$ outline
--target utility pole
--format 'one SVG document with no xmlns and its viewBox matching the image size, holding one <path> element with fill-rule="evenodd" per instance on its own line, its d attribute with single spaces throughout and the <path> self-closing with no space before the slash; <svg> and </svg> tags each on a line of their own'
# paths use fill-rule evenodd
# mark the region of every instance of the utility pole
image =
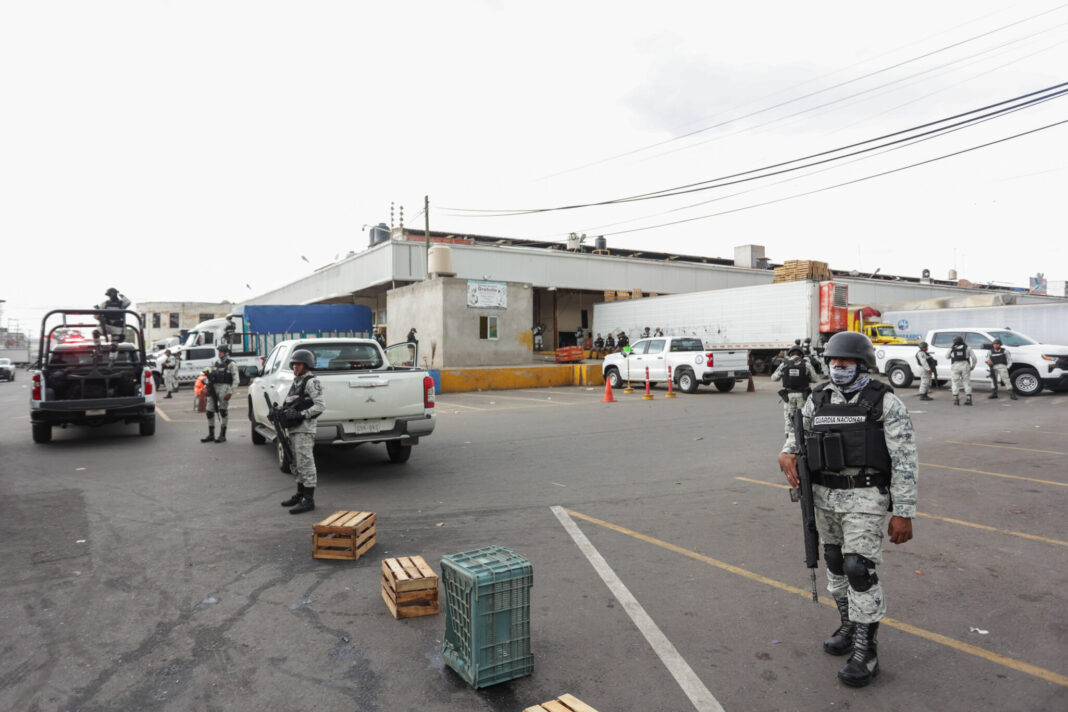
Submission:
<svg viewBox="0 0 1068 712">
<path fill-rule="evenodd" d="M 427 194 L 424 198 L 425 234 L 426 250 L 426 274 L 428 280 L 430 275 L 429 262 L 430 236 L 429 233 L 429 198 Z"/>
</svg>

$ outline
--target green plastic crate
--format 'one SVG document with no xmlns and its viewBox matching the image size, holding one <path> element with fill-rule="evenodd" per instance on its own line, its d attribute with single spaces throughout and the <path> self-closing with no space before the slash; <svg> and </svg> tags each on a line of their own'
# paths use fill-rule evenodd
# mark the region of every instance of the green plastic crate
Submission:
<svg viewBox="0 0 1068 712">
<path fill-rule="evenodd" d="M 530 589 L 532 585 L 532 564 L 509 548 L 490 546 L 475 550 L 443 556 L 441 567 L 446 609 L 443 655 L 445 662 L 476 689 L 532 674 L 533 658 L 530 645 Z"/>
</svg>

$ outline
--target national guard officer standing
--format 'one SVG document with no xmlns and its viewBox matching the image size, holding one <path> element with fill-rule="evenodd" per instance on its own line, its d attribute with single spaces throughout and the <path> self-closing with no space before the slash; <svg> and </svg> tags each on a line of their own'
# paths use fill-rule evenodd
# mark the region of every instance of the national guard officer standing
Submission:
<svg viewBox="0 0 1068 712">
<path fill-rule="evenodd" d="M 795 344 L 787 351 L 787 359 L 783 360 L 771 376 L 772 381 L 782 381 L 784 388 L 778 392 L 784 403 L 783 409 L 786 426 L 786 432 L 790 433 L 790 427 L 796 410 L 803 406 L 811 391 L 810 384 L 818 382 L 818 378 L 810 367 L 801 346 Z"/>
<path fill-rule="evenodd" d="M 98 319 L 105 333 L 107 333 L 110 341 L 117 343 L 124 341 L 125 337 L 125 314 L 119 314 L 115 316 L 100 316 Z M 131 306 L 131 301 L 124 295 L 118 292 L 117 288 L 111 287 L 104 294 L 109 298 L 95 307 L 101 310 L 107 309 L 124 310 Z"/>
<path fill-rule="evenodd" d="M 977 359 L 972 349 L 966 345 L 963 336 L 957 335 L 953 340 L 953 344 L 949 351 L 949 357 L 951 364 L 951 388 L 954 399 L 953 403 L 956 407 L 960 405 L 959 392 L 962 386 L 966 394 L 965 406 L 972 406 L 971 370 L 976 366 Z"/>
<path fill-rule="evenodd" d="M 232 315 L 227 315 L 224 327 L 223 339 L 223 343 L 231 345 L 235 342 L 236 325 L 233 321 Z"/>
<path fill-rule="evenodd" d="M 165 399 L 172 399 L 172 392 L 177 391 L 177 376 L 178 360 L 174 357 L 168 348 L 164 353 L 164 358 L 161 367 L 166 393 Z"/>
<path fill-rule="evenodd" d="M 290 515 L 315 510 L 314 495 L 317 483 L 317 475 L 313 451 L 317 419 L 326 410 L 321 383 L 312 373 L 315 362 L 314 354 L 306 349 L 297 349 L 290 358 L 290 367 L 296 376 L 282 405 L 282 419 L 292 446 L 295 461 L 292 465 L 297 485 L 297 493 L 280 504 L 289 508 Z"/>
<path fill-rule="evenodd" d="M 917 351 L 916 358 L 921 370 L 921 380 L 919 388 L 919 399 L 923 401 L 929 401 L 933 400 L 929 395 L 932 383 L 937 378 L 936 367 L 936 360 L 928 353 L 929 346 L 927 342 L 923 341 L 919 345 L 919 350 Z"/>
<path fill-rule="evenodd" d="M 1009 367 L 1012 363 L 1011 356 L 1008 351 L 1003 348 L 1001 338 L 993 339 L 990 355 L 987 360 L 993 385 L 993 393 L 987 398 L 992 399 L 998 399 L 999 380 L 1009 390 L 1011 400 L 1017 400 L 1017 396 L 1012 388 L 1009 373 Z"/>
<path fill-rule="evenodd" d="M 840 625 L 824 644 L 824 651 L 835 656 L 853 653 L 837 677 L 848 686 L 866 686 L 878 674 L 877 637 L 879 622 L 886 614 L 885 597 L 875 568 L 882 561 L 883 525 L 887 512 L 892 512 L 888 528 L 889 541 L 899 545 L 912 539 L 912 520 L 916 512 L 918 458 L 912 422 L 905 406 L 888 385 L 870 378 L 877 364 L 873 345 L 865 335 L 855 332 L 840 332 L 831 338 L 824 353 L 830 364 L 830 382 L 819 385 L 802 407 L 803 433 L 810 460 L 817 530 L 823 542 L 829 590 L 840 613 Z M 797 438 L 792 422 L 778 462 L 791 486 L 798 487 Z"/>
<path fill-rule="evenodd" d="M 219 344 L 217 348 L 218 357 L 209 368 L 204 371 L 208 378 L 207 388 L 210 389 L 206 405 L 207 418 L 209 425 L 209 431 L 207 436 L 201 439 L 202 443 L 213 442 L 220 443 L 226 441 L 226 434 L 228 419 L 228 405 L 234 391 L 240 380 L 237 364 L 229 357 L 229 347 L 225 344 Z M 220 433 L 217 439 L 214 435 L 214 418 L 217 410 L 220 420 Z"/>
</svg>

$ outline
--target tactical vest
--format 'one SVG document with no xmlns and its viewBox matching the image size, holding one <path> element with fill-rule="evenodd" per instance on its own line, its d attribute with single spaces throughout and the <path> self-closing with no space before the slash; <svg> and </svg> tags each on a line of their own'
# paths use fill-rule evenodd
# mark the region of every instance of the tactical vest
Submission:
<svg viewBox="0 0 1068 712">
<path fill-rule="evenodd" d="M 791 391 L 806 391 L 809 387 L 809 382 L 806 365 L 804 359 L 788 359 L 783 366 L 783 374 L 782 381 L 785 388 Z"/>
<path fill-rule="evenodd" d="M 212 382 L 215 384 L 220 384 L 233 385 L 233 377 L 227 367 L 231 363 L 231 359 L 227 358 L 216 363 L 212 369 Z"/>
<path fill-rule="evenodd" d="M 882 402 L 885 394 L 894 392 L 891 387 L 873 379 L 861 392 L 856 402 L 840 404 L 831 403 L 832 391 L 825 382 L 814 390 L 812 397 L 815 408 L 812 420 L 812 435 L 806 437 L 809 465 L 813 472 L 837 473 L 846 468 L 867 468 L 877 471 L 881 477 L 868 477 L 865 486 L 888 485 L 892 468 L 890 455 L 886 443 L 883 423 L 878 420 L 882 414 Z"/>
<path fill-rule="evenodd" d="M 996 351 L 992 350 L 989 357 L 991 361 L 994 365 L 1007 365 L 1008 361 L 1007 356 L 1007 352 L 1003 349 Z"/>
<path fill-rule="evenodd" d="M 936 360 L 926 351 L 921 350 L 917 352 L 917 361 L 922 368 L 933 370 L 936 364 Z"/>
<path fill-rule="evenodd" d="M 294 410 L 299 412 L 306 410 L 315 404 L 311 397 L 306 394 L 306 385 L 311 377 L 309 376 L 293 383 L 283 403 L 283 410 Z M 298 424 L 303 418 L 294 421 L 285 423 L 286 427 L 293 427 Z"/>
<path fill-rule="evenodd" d="M 955 344 L 950 349 L 950 360 L 955 363 L 958 362 L 968 361 L 967 350 L 967 344 Z"/>
</svg>

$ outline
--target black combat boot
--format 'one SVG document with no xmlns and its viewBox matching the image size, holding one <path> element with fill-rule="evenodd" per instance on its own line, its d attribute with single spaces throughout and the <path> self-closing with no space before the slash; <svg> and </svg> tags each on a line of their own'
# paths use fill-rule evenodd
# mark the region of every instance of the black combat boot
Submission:
<svg viewBox="0 0 1068 712">
<path fill-rule="evenodd" d="M 1010 388 L 1009 392 L 1010 394 L 1010 399 L 1013 400 L 1017 400 L 1018 398 L 1014 391 Z"/>
<path fill-rule="evenodd" d="M 841 617 L 841 624 L 824 643 L 823 647 L 826 653 L 837 656 L 848 654 L 853 648 L 854 631 L 856 624 L 850 621 L 848 607 L 848 598 L 843 599 L 834 599 Z"/>
<path fill-rule="evenodd" d="M 215 441 L 214 431 L 214 427 L 209 427 L 209 431 L 206 437 L 201 439 L 200 442 L 204 443 L 213 442 Z"/>
<path fill-rule="evenodd" d="M 847 685 L 854 687 L 865 687 L 878 675 L 877 643 L 876 639 L 879 623 L 855 623 L 853 653 L 845 666 L 838 674 L 838 678 Z"/>
<path fill-rule="evenodd" d="M 967 393 L 966 397 L 965 406 L 972 406 L 972 395 Z"/>
<path fill-rule="evenodd" d="M 281 506 L 286 507 L 292 507 L 301 501 L 305 492 L 305 486 L 301 483 L 297 483 L 297 492 L 288 499 L 281 502 Z"/>
<path fill-rule="evenodd" d="M 226 442 L 226 434 L 227 426 L 223 425 L 220 428 L 220 432 L 219 437 L 214 442 L 218 443 Z"/>
<path fill-rule="evenodd" d="M 314 495 L 315 487 L 305 487 L 303 496 L 300 503 L 288 510 L 290 514 L 299 514 L 305 512 L 315 510 Z"/>
<path fill-rule="evenodd" d="M 998 387 L 996 383 L 995 382 L 992 393 L 988 396 L 988 399 L 997 399 L 998 397 Z"/>
<path fill-rule="evenodd" d="M 953 401 L 953 405 L 955 406 L 959 406 L 960 404 L 959 396 L 955 394 Z"/>
<path fill-rule="evenodd" d="M 925 393 L 926 394 L 921 394 L 919 399 L 922 401 L 931 401 L 933 400 L 929 395 Z"/>
<path fill-rule="evenodd" d="M 164 399 L 171 399 L 172 397 L 172 396 L 169 392 L 165 397 L 164 395 Z"/>
</svg>

